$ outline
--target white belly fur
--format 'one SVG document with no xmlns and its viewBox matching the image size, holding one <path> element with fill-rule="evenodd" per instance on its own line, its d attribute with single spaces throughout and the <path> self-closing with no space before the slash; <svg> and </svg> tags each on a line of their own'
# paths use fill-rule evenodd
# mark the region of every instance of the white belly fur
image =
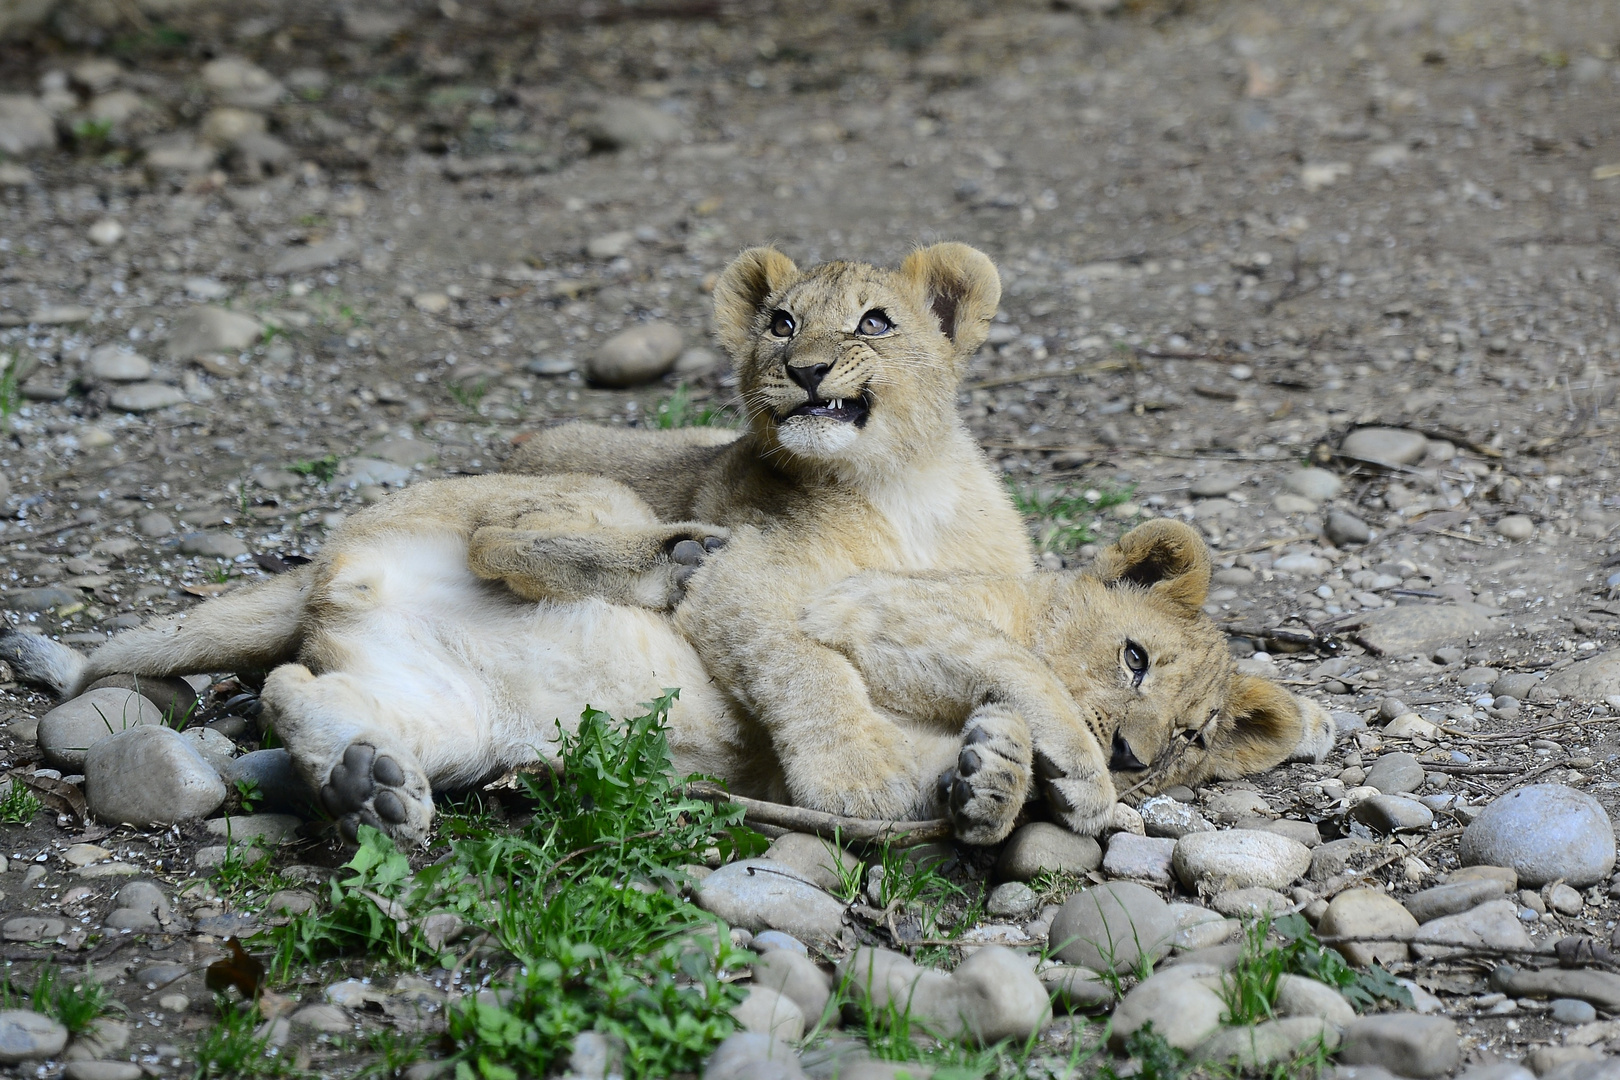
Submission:
<svg viewBox="0 0 1620 1080">
<path fill-rule="evenodd" d="M 669 718 L 676 773 L 732 774 L 736 732 L 726 700 L 709 682 L 697 655 L 662 613 L 595 600 L 538 604 L 517 599 L 500 584 L 482 581 L 467 571 L 466 538 L 448 533 L 425 535 L 418 531 L 385 538 L 347 555 L 330 588 L 340 614 L 312 631 L 321 637 L 328 671 L 341 671 L 366 692 L 376 721 L 412 745 L 436 789 L 469 783 L 496 770 L 554 755 L 558 725 L 571 732 L 586 705 L 625 718 L 670 687 L 682 690 Z"/>
</svg>

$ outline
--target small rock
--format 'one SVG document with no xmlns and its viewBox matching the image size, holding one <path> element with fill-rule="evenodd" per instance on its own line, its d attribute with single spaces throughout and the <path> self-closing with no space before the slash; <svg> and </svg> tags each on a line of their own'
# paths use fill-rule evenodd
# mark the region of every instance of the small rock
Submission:
<svg viewBox="0 0 1620 1080">
<path fill-rule="evenodd" d="M 1457 855 L 1463 865 L 1487 864 L 1514 868 L 1522 885 L 1537 886 L 1560 879 L 1582 889 L 1605 879 L 1614 868 L 1616 857 L 1615 834 L 1607 813 L 1594 797 L 1561 784 L 1536 784 L 1512 790 L 1487 806 L 1462 834 Z"/>
<path fill-rule="evenodd" d="M 213 60 L 203 66 L 202 75 L 204 82 L 217 99 L 228 105 L 249 109 L 264 109 L 276 104 L 284 92 L 283 86 L 269 73 L 254 63 L 239 57 L 228 57 Z"/>
<path fill-rule="evenodd" d="M 1231 824 L 1241 819 L 1252 816 L 1270 817 L 1271 809 L 1265 798 L 1255 791 L 1240 790 L 1217 794 L 1206 800 L 1206 808 L 1215 819 L 1224 824 Z"/>
<path fill-rule="evenodd" d="M 702 1075 L 703 1080 L 809 1080 L 792 1049 L 778 1038 L 749 1032 L 737 1032 L 727 1037 L 716 1049 L 705 1064 Z"/>
<path fill-rule="evenodd" d="M 136 528 L 141 534 L 150 538 L 158 538 L 171 534 L 175 528 L 174 522 L 166 515 L 159 512 L 150 512 L 140 516 L 136 521 Z"/>
<path fill-rule="evenodd" d="M 316 794 L 296 771 L 289 752 L 283 748 L 249 752 L 233 759 L 223 777 L 234 786 L 240 781 L 250 781 L 260 796 L 255 808 L 261 812 L 309 817 L 320 804 Z"/>
<path fill-rule="evenodd" d="M 1421 925 L 1412 936 L 1413 948 L 1421 958 L 1430 958 L 1447 956 L 1469 949 L 1531 949 L 1532 943 L 1518 917 L 1518 906 L 1513 900 L 1503 899 L 1484 903 L 1464 912 L 1432 920 Z"/>
<path fill-rule="evenodd" d="M 586 372 L 591 382 L 610 387 L 629 387 L 655 379 L 668 372 L 681 351 L 682 335 L 671 323 L 649 322 L 637 325 L 612 336 L 599 347 L 588 362 Z"/>
<path fill-rule="evenodd" d="M 239 537 L 226 533 L 197 532 L 185 534 L 180 538 L 179 549 L 183 555 L 197 555 L 229 560 L 248 554 L 248 547 Z"/>
<path fill-rule="evenodd" d="M 1178 928 L 1173 941 L 1174 948 L 1181 953 L 1191 953 L 1222 945 L 1232 940 L 1242 931 L 1242 924 L 1239 920 L 1217 917 L 1212 920 Z"/>
<path fill-rule="evenodd" d="M 1497 880 L 1473 880 L 1449 882 L 1405 897 L 1403 903 L 1419 923 L 1470 910 L 1482 903 L 1502 896 L 1506 890 L 1502 882 Z"/>
<path fill-rule="evenodd" d="M 265 910 L 273 914 L 296 915 L 303 915 L 314 911 L 318 904 L 318 900 L 313 894 L 303 890 L 277 890 L 266 899 Z"/>
<path fill-rule="evenodd" d="M 1333 565 L 1326 559 L 1303 553 L 1280 556 L 1273 564 L 1273 568 L 1276 572 L 1304 578 L 1320 578 L 1331 571 Z"/>
<path fill-rule="evenodd" d="M 54 940 L 62 935 L 67 929 L 67 923 L 59 918 L 32 915 L 15 917 L 7 920 L 0 927 L 0 937 L 7 941 L 24 942 L 33 942 Z M 3 1034 L 0 1034 L 0 1047 L 3 1047 Z M 4 1060 L 3 1049 L 0 1049 L 0 1060 Z"/>
<path fill-rule="evenodd" d="M 1498 534 L 1510 541 L 1519 542 L 1530 539 L 1535 534 L 1535 525 L 1532 518 L 1522 515 L 1509 515 L 1500 519 L 1496 524 L 1495 528 Z"/>
<path fill-rule="evenodd" d="M 755 985 L 749 989 L 743 1001 L 733 1008 L 732 1015 L 741 1029 L 750 1032 L 768 1035 L 794 1043 L 803 1037 L 806 1016 L 796 1003 L 778 991 L 765 986 Z"/>
<path fill-rule="evenodd" d="M 1341 452 L 1347 456 L 1388 464 L 1409 465 L 1422 460 L 1427 455 L 1429 439 L 1420 433 L 1401 429 L 1369 427 L 1352 431 L 1342 442 Z"/>
<path fill-rule="evenodd" d="M 992 916 L 1010 919 L 1020 919 L 1033 913 L 1039 905 L 1039 897 L 1026 884 L 1019 882 L 1006 882 L 993 889 L 986 902 L 986 911 Z"/>
<path fill-rule="evenodd" d="M 88 749 L 102 739 L 136 725 L 163 725 L 164 716 L 157 706 L 143 696 L 125 689 L 106 687 L 89 691 L 58 706 L 41 718 L 38 731 L 39 744 L 49 765 L 64 772 L 79 773 L 83 771 Z"/>
<path fill-rule="evenodd" d="M 87 232 L 87 238 L 95 245 L 105 247 L 110 247 L 118 243 L 125 235 L 126 231 L 123 225 L 115 219 L 109 218 L 103 218 L 91 225 Z"/>
<path fill-rule="evenodd" d="M 1411 913 L 1393 898 L 1380 891 L 1369 889 L 1353 889 L 1341 893 L 1333 898 L 1319 922 L 1317 933 L 1324 938 L 1343 937 L 1347 938 L 1402 937 L 1417 932 L 1418 923 Z M 1333 946 L 1352 964 L 1362 968 L 1374 963 L 1386 965 L 1407 961 L 1408 945 L 1399 940 L 1388 942 L 1345 942 Z"/>
<path fill-rule="evenodd" d="M 115 909 L 104 919 L 104 924 L 108 929 L 128 931 L 134 933 L 154 933 L 162 930 L 162 924 L 156 917 L 146 912 L 127 909 Z"/>
<path fill-rule="evenodd" d="M 1188 834 L 1177 841 L 1173 857 L 1173 868 L 1184 887 L 1212 892 L 1248 887 L 1285 888 L 1305 873 L 1312 861 L 1311 851 L 1296 841 L 1270 833 L 1247 830 Z"/>
<path fill-rule="evenodd" d="M 996 875 L 1000 880 L 1028 882 L 1043 873 L 1069 873 L 1081 875 L 1098 868 L 1102 862 L 1102 850 L 1093 837 L 1078 835 L 1062 827 L 1046 822 L 1036 822 L 1019 827 L 1007 840 L 996 866 Z"/>
<path fill-rule="evenodd" d="M 236 352 L 247 348 L 257 342 L 263 331 L 262 325 L 251 317 L 220 308 L 208 306 L 194 306 L 177 317 L 170 330 L 167 347 L 171 356 L 178 360 L 187 360 L 203 354 Z"/>
<path fill-rule="evenodd" d="M 1211 904 L 1214 909 L 1224 915 L 1235 918 L 1258 918 L 1266 914 L 1277 915 L 1287 912 L 1292 906 L 1292 900 L 1273 889 L 1261 888 L 1243 888 L 1220 892 L 1212 898 Z"/>
<path fill-rule="evenodd" d="M 316 243 L 293 247 L 284 252 L 267 267 L 267 274 L 279 276 L 297 275 L 335 265 L 356 255 L 358 247 L 354 241 L 347 239 L 332 239 Z"/>
<path fill-rule="evenodd" d="M 806 880 L 831 893 L 839 892 L 845 886 L 836 868 L 842 867 L 846 874 L 860 871 L 861 861 L 832 843 L 814 835 L 799 833 L 787 833 L 773 841 L 762 857 L 791 866 Z"/>
<path fill-rule="evenodd" d="M 1283 1016 L 1314 1017 L 1324 1020 L 1336 1028 L 1343 1028 L 1357 1017 L 1355 1010 L 1340 992 L 1316 979 L 1285 973 L 1278 980 L 1275 1004 L 1278 1013 Z"/>
<path fill-rule="evenodd" d="M 775 930 L 767 930 L 754 935 L 750 948 L 761 954 L 780 949 L 792 951 L 808 957 L 808 949 L 806 945 L 791 935 Z"/>
<path fill-rule="evenodd" d="M 1115 995 L 1113 985 L 1094 970 L 1084 967 L 1065 965 L 1055 965 L 1041 970 L 1039 977 L 1056 1004 L 1073 1013 L 1112 1005 Z"/>
<path fill-rule="evenodd" d="M 327 987 L 324 995 L 331 1004 L 350 1009 L 362 1009 L 369 1005 L 381 1005 L 387 1001 L 389 995 L 379 987 L 357 979 L 346 979 L 333 984 Z"/>
<path fill-rule="evenodd" d="M 1540 678 L 1534 674 L 1509 672 L 1501 675 L 1493 684 L 1490 690 L 1491 694 L 1496 697 L 1507 696 L 1515 698 L 1522 702 L 1528 698 L 1532 690 L 1541 684 Z"/>
<path fill-rule="evenodd" d="M 1461 1058 L 1460 1044 L 1455 1026 L 1449 1018 L 1403 1013 L 1362 1016 L 1345 1027 L 1339 1053 L 1341 1062 L 1353 1065 L 1377 1065 L 1399 1071 L 1400 1075 L 1421 1080 L 1442 1076 L 1456 1069 Z"/>
<path fill-rule="evenodd" d="M 768 952 L 752 965 L 754 985 L 776 990 L 794 1002 L 800 1009 L 806 1021 L 813 1024 L 822 1017 L 831 995 L 831 985 L 828 976 L 806 955 L 790 949 L 776 949 Z"/>
<path fill-rule="evenodd" d="M 1221 1028 L 1195 1048 L 1193 1055 L 1196 1060 L 1229 1066 L 1246 1075 L 1261 1074 L 1274 1066 L 1290 1061 L 1303 1051 L 1319 1045 L 1330 1054 L 1337 1046 L 1341 1037 L 1334 1026 L 1316 1017 L 1303 1016 L 1264 1021 L 1253 1026 Z"/>
<path fill-rule="evenodd" d="M 449 308 L 452 301 L 450 296 L 442 292 L 424 292 L 415 294 L 412 298 L 412 303 L 419 311 L 435 315 L 444 313 Z"/>
<path fill-rule="evenodd" d="M 1404 752 L 1386 753 L 1379 757 L 1367 774 L 1364 783 L 1387 795 L 1398 795 L 1418 791 L 1424 780 L 1424 769 L 1415 756 Z"/>
<path fill-rule="evenodd" d="M 675 116 L 653 106 L 628 98 L 614 98 L 606 101 L 580 123 L 580 129 L 594 148 L 604 150 L 633 149 L 675 141 L 681 136 L 681 124 Z"/>
<path fill-rule="evenodd" d="M 149 914 L 161 921 L 167 921 L 170 917 L 171 911 L 168 899 L 157 885 L 149 881 L 133 881 L 122 886 L 116 895 L 115 902 L 118 908 L 137 911 Z"/>
<path fill-rule="evenodd" d="M 1417 800 L 1392 795 L 1378 794 L 1357 803 L 1348 811 L 1350 817 L 1381 833 L 1389 833 L 1427 829 L 1434 823 L 1434 812 Z"/>
<path fill-rule="evenodd" d="M 152 412 L 183 403 L 186 399 L 185 395 L 179 388 L 162 383 L 149 381 L 126 384 L 118 387 L 109 395 L 109 403 L 113 408 L 132 413 Z"/>
<path fill-rule="evenodd" d="M 1190 806 L 1165 795 L 1157 795 L 1144 801 L 1138 808 L 1143 820 L 1146 836 L 1177 839 L 1188 833 L 1214 831 L 1215 826 Z"/>
<path fill-rule="evenodd" d="M 352 1032 L 355 1022 L 343 1008 L 329 1003 L 314 1003 L 305 1006 L 292 1013 L 288 1018 L 292 1027 L 304 1027 L 317 1032 L 336 1034 Z"/>
<path fill-rule="evenodd" d="M 858 995 L 869 998 L 870 1007 L 881 1013 L 892 1005 L 904 1010 L 908 1003 L 912 1020 L 924 1030 L 945 1038 L 966 1037 L 985 1045 L 1007 1038 L 1024 1040 L 1051 1020 L 1051 1004 L 1045 988 L 1033 972 L 1031 960 L 999 945 L 990 945 L 975 950 L 950 974 L 917 967 L 908 958 L 882 949 L 860 948 L 840 966 L 839 975 Z"/>
<path fill-rule="evenodd" d="M 723 358 L 721 354 L 712 349 L 702 346 L 694 346 L 683 349 L 672 369 L 676 375 L 695 376 L 711 370 L 720 364 Z"/>
<path fill-rule="evenodd" d="M 1421 739 L 1436 741 L 1442 737 L 1443 733 L 1438 725 L 1422 718 L 1417 713 L 1407 713 L 1390 722 L 1384 729 L 1384 734 L 1392 738 Z"/>
<path fill-rule="evenodd" d="M 82 1060 L 69 1062 L 64 1069 L 65 1080 L 141 1080 L 144 1074 L 140 1066 L 134 1062 L 103 1060 Z"/>
<path fill-rule="evenodd" d="M 57 1057 L 66 1046 L 69 1034 L 67 1028 L 51 1018 L 29 1010 L 7 1009 L 0 1011 L 0 1063 L 12 1064 Z"/>
<path fill-rule="evenodd" d="M 430 442 L 409 438 L 390 437 L 376 441 L 364 448 L 362 456 L 380 460 L 407 467 L 432 463 L 440 457 L 439 448 Z"/>
<path fill-rule="evenodd" d="M 412 468 L 389 461 L 364 457 L 354 457 L 345 460 L 332 481 L 333 487 L 353 489 L 369 486 L 391 486 L 400 487 L 408 485 L 413 477 Z"/>
<path fill-rule="evenodd" d="M 1324 535 L 1337 547 L 1343 549 L 1363 545 L 1369 542 L 1371 534 L 1368 524 L 1355 515 L 1341 509 L 1332 509 L 1327 513 L 1324 523 Z"/>
<path fill-rule="evenodd" d="M 1552 886 L 1548 891 L 1548 903 L 1555 910 L 1562 914 L 1573 916 L 1578 916 L 1584 908 L 1584 900 L 1578 891 L 1566 884 L 1560 883 Z"/>
<path fill-rule="evenodd" d="M 1170 838 L 1148 837 L 1138 836 L 1132 833 L 1120 832 L 1110 837 L 1108 850 L 1103 860 L 1102 869 L 1109 877 L 1147 881 L 1162 885 L 1169 885 L 1172 876 L 1171 867 L 1176 841 Z"/>
<path fill-rule="evenodd" d="M 1430 656 L 1437 649 L 1458 641 L 1482 641 L 1496 636 L 1506 630 L 1506 624 L 1493 617 L 1497 610 L 1468 603 L 1454 604 L 1406 604 L 1364 612 L 1355 618 L 1362 620 L 1358 638 L 1380 654 L 1395 656 L 1417 655 Z"/>
<path fill-rule="evenodd" d="M 1189 1051 L 1219 1029 L 1227 1008 L 1219 993 L 1199 977 L 1170 968 L 1147 979 L 1128 992 L 1112 1014 L 1109 1044 L 1117 1052 L 1123 1049 L 1127 1038 L 1148 1023 L 1172 1046 Z"/>
<path fill-rule="evenodd" d="M 1574 664 L 1553 674 L 1542 683 L 1527 691 L 1528 700 L 1539 702 L 1569 699 L 1578 703 L 1599 705 L 1608 703 L 1609 699 L 1620 694 L 1620 650 L 1610 650 Z"/>
<path fill-rule="evenodd" d="M 35 99 L 26 95 L 0 94 L 0 153 L 8 157 L 25 157 L 37 151 L 54 148 L 58 139 L 53 116 Z"/>
<path fill-rule="evenodd" d="M 33 588 L 10 589 L 0 596 L 0 603 L 8 610 L 22 612 L 41 612 L 70 605 L 79 601 L 82 597 L 76 590 L 54 586 Z"/>
<path fill-rule="evenodd" d="M 1190 493 L 1196 498 L 1208 498 L 1225 496 L 1243 484 L 1245 478 L 1232 473 L 1219 472 L 1199 477 L 1193 480 L 1190 485 Z"/>
<path fill-rule="evenodd" d="M 1444 882 L 1450 884 L 1474 881 L 1494 881 L 1500 884 L 1501 892 L 1505 894 L 1518 891 L 1518 875 L 1512 868 L 1481 864 L 1470 866 L 1465 866 L 1453 871 L 1445 877 Z"/>
<path fill-rule="evenodd" d="M 1620 1009 L 1620 975 L 1608 971 L 1552 968 L 1539 970 L 1517 969 L 1508 964 L 1499 964 L 1491 974 L 1491 985 L 1516 997 L 1551 998 L 1567 998 L 1583 1000 L 1612 1013 Z"/>
<path fill-rule="evenodd" d="M 1069 898 L 1054 917 L 1048 934 L 1052 955 L 1065 962 L 1097 970 L 1133 971 L 1143 956 L 1155 961 L 1168 952 L 1177 929 L 1165 902 L 1147 887 L 1127 882 L 1113 882 L 1084 889 Z"/>
<path fill-rule="evenodd" d="M 91 351 L 86 367 L 86 374 L 90 379 L 100 382 L 138 382 L 148 379 L 152 374 L 153 366 L 150 360 L 131 349 L 118 345 L 103 345 Z"/>
<path fill-rule="evenodd" d="M 626 254 L 634 245 L 636 240 L 635 233 L 626 229 L 592 237 L 585 245 L 585 252 L 588 257 L 599 260 L 610 260 Z"/>
<path fill-rule="evenodd" d="M 1583 1000 L 1568 998 L 1558 998 L 1551 1002 L 1550 1015 L 1555 1022 L 1574 1025 L 1593 1023 L 1597 1017 L 1597 1012 L 1593 1005 Z"/>
<path fill-rule="evenodd" d="M 84 762 L 85 792 L 91 812 L 101 821 L 142 826 L 171 823 L 204 817 L 223 803 L 227 791 L 218 774 L 177 731 L 159 725 L 141 725 L 98 740 L 86 753 Z"/>
<path fill-rule="evenodd" d="M 778 929 L 810 943 L 825 944 L 835 939 L 843 922 L 844 904 L 820 889 L 788 865 L 764 859 L 746 859 L 726 865 L 700 882 L 695 898 L 699 907 L 723 918 L 728 924 L 755 931 Z"/>
<path fill-rule="evenodd" d="M 1320 828 L 1311 822 L 1288 818 L 1282 818 L 1277 820 L 1256 823 L 1252 820 L 1242 823 L 1239 827 L 1273 833 L 1295 841 L 1312 850 L 1322 843 Z"/>
<path fill-rule="evenodd" d="M 1296 469 L 1283 477 L 1283 485 L 1288 492 L 1316 503 L 1326 502 L 1336 497 L 1341 489 L 1342 483 L 1339 477 L 1331 471 L 1314 467 Z"/>
<path fill-rule="evenodd" d="M 292 838 L 302 823 L 301 819 L 293 815 L 268 813 L 257 813 L 224 818 L 210 819 L 204 823 L 209 833 L 233 843 L 248 844 L 258 841 L 270 846 L 278 845 Z"/>
</svg>

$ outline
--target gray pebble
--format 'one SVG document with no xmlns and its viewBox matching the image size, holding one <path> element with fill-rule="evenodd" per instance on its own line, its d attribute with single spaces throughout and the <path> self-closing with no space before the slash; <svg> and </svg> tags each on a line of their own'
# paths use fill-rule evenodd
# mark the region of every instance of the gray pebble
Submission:
<svg viewBox="0 0 1620 1080">
<path fill-rule="evenodd" d="M 1352 431 L 1343 441 L 1341 450 L 1345 455 L 1389 464 L 1410 465 L 1422 460 L 1428 452 L 1429 440 L 1420 433 L 1402 429 L 1369 427 Z"/>
<path fill-rule="evenodd" d="M 624 330 L 604 341 L 589 360 L 586 372 L 592 382 L 608 387 L 629 387 L 655 379 L 668 372 L 681 352 L 682 336 L 678 328 L 665 322 L 648 322 Z"/>
<path fill-rule="evenodd" d="M 994 917 L 1017 919 L 1025 917 L 1035 911 L 1040 901 L 1036 893 L 1022 882 L 1010 881 L 999 885 L 991 891 L 986 903 L 986 911 Z"/>
<path fill-rule="evenodd" d="M 1375 830 L 1384 833 L 1427 829 L 1434 822 L 1434 814 L 1429 808 L 1416 800 L 1394 795 L 1379 794 L 1358 802 L 1350 809 L 1349 816 Z"/>
<path fill-rule="evenodd" d="M 1403 752 L 1382 754 L 1367 773 L 1364 783 L 1377 789 L 1385 795 L 1397 795 L 1413 792 L 1421 788 L 1424 778 L 1424 770 L 1414 755 Z"/>
<path fill-rule="evenodd" d="M 56 1057 L 65 1048 L 69 1034 L 67 1028 L 51 1018 L 29 1010 L 7 1009 L 0 1012 L 0 1063 L 17 1064 L 27 1061 Z"/>
<path fill-rule="evenodd" d="M 91 811 L 100 821 L 141 826 L 170 823 L 207 816 L 225 800 L 226 788 L 216 771 L 179 733 L 159 725 L 143 725 L 106 737 L 93 745 L 84 758 L 85 792 Z"/>
<path fill-rule="evenodd" d="M 1608 814 L 1592 796 L 1560 784 L 1535 784 L 1508 792 L 1490 804 L 1464 832 L 1457 851 L 1463 866 L 1481 864 L 1512 867 L 1523 885 L 1537 886 L 1560 878 L 1577 887 L 1585 888 L 1609 877 L 1616 860 L 1616 838 Z"/>
<path fill-rule="evenodd" d="M 1049 822 L 1034 822 L 1021 827 L 1010 836 L 997 862 L 996 874 L 1001 880 L 1028 881 L 1045 872 L 1062 872 L 1082 874 L 1098 868 L 1102 861 L 1102 849 L 1093 837 L 1079 835 Z"/>
<path fill-rule="evenodd" d="M 1370 540 L 1371 534 L 1369 526 L 1358 517 L 1344 510 L 1332 509 L 1327 513 L 1324 525 L 1324 535 L 1338 548 L 1348 548 L 1365 544 Z"/>
<path fill-rule="evenodd" d="M 1342 486 L 1340 478 L 1329 470 L 1313 467 L 1309 467 L 1292 471 L 1283 477 L 1283 486 L 1288 492 L 1318 503 L 1327 501 L 1337 496 Z"/>
<path fill-rule="evenodd" d="M 1595 1007 L 1586 1001 L 1569 998 L 1561 998 L 1552 1000 L 1550 1014 L 1555 1022 L 1574 1025 L 1591 1023 L 1596 1020 L 1597 1014 Z"/>
</svg>

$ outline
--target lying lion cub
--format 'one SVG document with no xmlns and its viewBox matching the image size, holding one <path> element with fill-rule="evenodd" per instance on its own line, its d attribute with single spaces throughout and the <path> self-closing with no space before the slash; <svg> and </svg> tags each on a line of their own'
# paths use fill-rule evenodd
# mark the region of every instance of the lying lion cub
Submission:
<svg viewBox="0 0 1620 1080">
<path fill-rule="evenodd" d="M 417 485 L 353 516 L 309 566 L 206 603 L 189 614 L 121 634 L 86 658 L 45 637 L 11 632 L 0 647 L 22 675 L 71 693 L 114 671 L 150 676 L 273 667 L 262 694 L 267 713 L 302 774 L 351 838 L 367 822 L 406 842 L 426 839 L 434 790 L 459 787 L 554 754 L 559 720 L 566 729 L 584 702 L 622 714 L 671 685 L 684 689 L 670 716 L 675 769 L 719 776 L 740 793 L 774 795 L 784 786 L 784 765 L 756 741 L 667 614 L 693 564 L 727 539 L 721 531 L 697 524 L 663 524 L 627 489 L 598 477 L 466 477 Z M 1044 745 L 1097 760 L 1107 744 L 1120 780 L 1150 788 L 1266 769 L 1299 750 L 1320 755 L 1332 741 L 1332 726 L 1320 709 L 1261 679 L 1236 675 L 1220 634 L 1200 610 L 1210 576 L 1207 552 L 1190 527 L 1160 520 L 1131 531 L 1086 573 L 1015 575 L 861 574 L 814 595 L 794 616 L 807 634 L 846 657 L 919 760 L 891 763 L 897 774 L 948 775 L 944 790 L 914 789 L 912 806 L 947 809 L 964 841 L 990 843 L 1005 836 L 1040 776 L 1057 811 L 1112 805 L 1114 790 L 1105 770 L 1090 788 L 1051 785 Z"/>
</svg>

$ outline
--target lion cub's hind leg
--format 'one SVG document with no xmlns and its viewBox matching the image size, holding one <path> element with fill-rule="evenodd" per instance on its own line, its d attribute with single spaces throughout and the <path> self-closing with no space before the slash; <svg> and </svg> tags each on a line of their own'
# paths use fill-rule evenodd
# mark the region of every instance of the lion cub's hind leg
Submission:
<svg viewBox="0 0 1620 1080">
<path fill-rule="evenodd" d="M 366 723 L 374 708 L 370 697 L 358 691 L 347 674 L 331 673 L 317 677 L 301 664 L 286 664 L 274 670 L 266 680 L 262 699 L 301 776 L 317 791 L 323 808 L 335 818 L 345 839 L 356 841 L 360 824 L 372 825 L 405 845 L 426 842 L 433 815 L 431 783 L 414 753 L 381 723 Z"/>
<path fill-rule="evenodd" d="M 467 564 L 481 578 L 503 581 L 514 592 L 528 600 L 571 601 L 594 597 L 657 610 L 671 610 L 682 599 L 687 581 L 707 557 L 726 543 L 726 530 L 696 523 L 681 523 L 635 528 L 606 528 L 564 533 L 520 527 L 485 526 L 472 533 Z"/>
<path fill-rule="evenodd" d="M 988 703 L 975 710 L 968 718 L 956 764 L 939 777 L 939 796 L 959 838 L 967 843 L 985 845 L 1000 842 L 1011 832 L 1015 819 L 1029 797 L 1032 762 L 1032 742 L 1026 722 L 1016 711 L 1000 703 Z"/>
</svg>

